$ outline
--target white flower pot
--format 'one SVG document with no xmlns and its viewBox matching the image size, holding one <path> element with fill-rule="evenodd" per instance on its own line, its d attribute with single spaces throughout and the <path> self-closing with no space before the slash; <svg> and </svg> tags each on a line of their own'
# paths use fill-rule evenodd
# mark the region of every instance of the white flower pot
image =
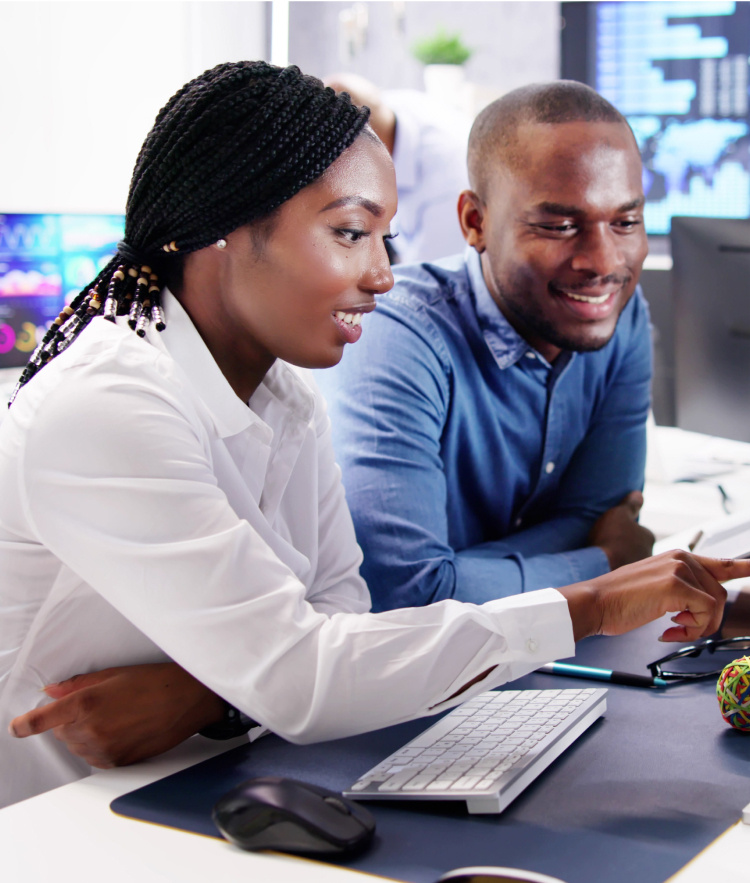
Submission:
<svg viewBox="0 0 750 883">
<path fill-rule="evenodd" d="M 429 95 L 442 102 L 457 108 L 462 108 L 465 89 L 465 71 L 463 65 L 449 64 L 434 64 L 424 66 L 424 78 L 425 90 Z"/>
</svg>

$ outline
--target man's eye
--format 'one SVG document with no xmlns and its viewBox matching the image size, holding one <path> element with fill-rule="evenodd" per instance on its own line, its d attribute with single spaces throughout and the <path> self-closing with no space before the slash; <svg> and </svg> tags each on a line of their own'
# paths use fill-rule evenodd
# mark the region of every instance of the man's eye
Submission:
<svg viewBox="0 0 750 883">
<path fill-rule="evenodd" d="M 635 227 L 639 226 L 643 223 L 642 219 L 638 218 L 632 218 L 620 220 L 617 224 L 620 228 L 627 229 L 631 229 Z"/>
<path fill-rule="evenodd" d="M 540 224 L 536 226 L 546 232 L 565 234 L 575 230 L 576 226 L 570 223 L 563 224 Z"/>
</svg>

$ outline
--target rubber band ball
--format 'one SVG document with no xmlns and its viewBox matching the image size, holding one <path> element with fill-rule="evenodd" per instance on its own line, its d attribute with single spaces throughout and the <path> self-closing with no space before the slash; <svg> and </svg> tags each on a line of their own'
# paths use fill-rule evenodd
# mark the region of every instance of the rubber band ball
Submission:
<svg viewBox="0 0 750 883">
<path fill-rule="evenodd" d="M 744 656 L 725 666 L 717 682 L 717 696 L 722 716 L 726 722 L 735 728 L 744 731 L 750 731 L 750 657 Z"/>
</svg>

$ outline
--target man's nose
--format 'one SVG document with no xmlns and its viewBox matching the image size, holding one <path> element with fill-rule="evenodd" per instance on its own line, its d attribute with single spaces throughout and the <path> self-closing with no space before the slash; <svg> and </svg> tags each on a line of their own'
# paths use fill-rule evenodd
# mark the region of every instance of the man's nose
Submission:
<svg viewBox="0 0 750 883">
<path fill-rule="evenodd" d="M 603 277 L 621 271 L 624 263 L 621 235 L 614 231 L 609 224 L 601 224 L 588 229 L 583 236 L 578 239 L 577 248 L 572 260 L 571 265 L 574 270 L 587 272 L 596 277 Z"/>
</svg>

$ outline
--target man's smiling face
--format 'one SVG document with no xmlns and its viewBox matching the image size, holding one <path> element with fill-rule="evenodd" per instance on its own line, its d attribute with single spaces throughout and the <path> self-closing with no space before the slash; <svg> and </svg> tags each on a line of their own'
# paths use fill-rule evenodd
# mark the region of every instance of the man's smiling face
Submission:
<svg viewBox="0 0 750 883">
<path fill-rule="evenodd" d="M 518 128 L 514 162 L 499 161 L 487 174 L 486 194 L 474 194 L 474 237 L 468 240 L 480 252 L 484 277 L 490 292 L 506 318 L 527 341 L 551 362 L 561 350 L 590 351 L 603 347 L 613 335 L 619 315 L 634 292 L 647 251 L 647 240 L 643 223 L 643 198 L 640 157 L 632 134 L 625 123 L 576 121 L 563 123 L 525 123 Z"/>
</svg>

